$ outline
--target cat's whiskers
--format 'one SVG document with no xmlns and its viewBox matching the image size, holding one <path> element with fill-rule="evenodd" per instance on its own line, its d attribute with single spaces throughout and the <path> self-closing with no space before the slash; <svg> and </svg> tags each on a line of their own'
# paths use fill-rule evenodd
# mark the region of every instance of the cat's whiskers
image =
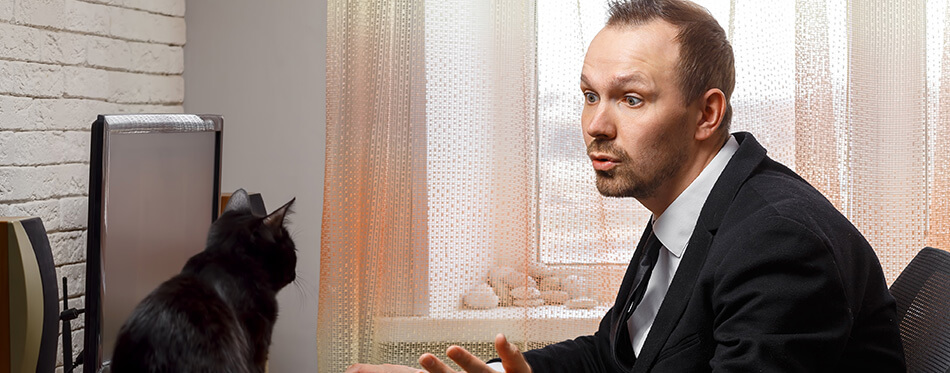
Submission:
<svg viewBox="0 0 950 373">
<path fill-rule="evenodd" d="M 298 275 L 293 281 L 294 287 L 301 299 L 312 300 L 314 294 L 313 287 L 311 283 L 305 278 Z"/>
</svg>

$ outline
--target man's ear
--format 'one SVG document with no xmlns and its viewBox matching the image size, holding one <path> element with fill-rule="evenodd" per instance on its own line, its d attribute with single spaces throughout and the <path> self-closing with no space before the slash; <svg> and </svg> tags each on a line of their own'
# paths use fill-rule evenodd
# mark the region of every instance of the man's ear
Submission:
<svg viewBox="0 0 950 373">
<path fill-rule="evenodd" d="M 726 99 L 723 92 L 717 88 L 711 88 L 704 93 L 699 99 L 701 114 L 696 128 L 695 139 L 701 141 L 708 139 L 714 136 L 719 128 L 726 110 Z"/>
</svg>

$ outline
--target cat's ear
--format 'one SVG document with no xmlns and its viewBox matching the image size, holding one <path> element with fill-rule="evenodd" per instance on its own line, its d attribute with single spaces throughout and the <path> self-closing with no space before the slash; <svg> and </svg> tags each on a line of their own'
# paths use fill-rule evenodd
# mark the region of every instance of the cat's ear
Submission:
<svg viewBox="0 0 950 373">
<path fill-rule="evenodd" d="M 247 193 L 244 189 L 239 189 L 233 193 L 229 199 L 227 204 L 223 212 L 233 211 L 238 212 L 251 212 L 251 204 L 250 199 Z"/>
<path fill-rule="evenodd" d="M 295 201 L 295 197 L 293 199 L 264 218 L 264 224 L 272 228 L 277 228 L 282 227 L 285 217 L 291 210 L 291 206 Z"/>
</svg>

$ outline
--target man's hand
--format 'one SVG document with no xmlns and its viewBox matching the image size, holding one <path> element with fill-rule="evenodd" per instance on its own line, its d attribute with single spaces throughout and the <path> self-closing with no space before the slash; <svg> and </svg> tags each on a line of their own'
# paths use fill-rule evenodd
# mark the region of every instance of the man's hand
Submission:
<svg viewBox="0 0 950 373">
<path fill-rule="evenodd" d="M 531 373 L 531 369 L 525 360 L 524 357 L 515 345 L 509 343 L 503 334 L 498 334 L 495 339 L 495 347 L 501 359 L 506 373 Z M 460 346 L 452 346 L 447 349 L 447 356 L 468 373 L 492 373 L 496 372 L 485 363 Z M 419 357 L 419 363 L 431 373 L 456 373 L 450 368 L 432 354 L 426 353 Z"/>
<path fill-rule="evenodd" d="M 358 364 L 354 364 L 347 369 L 344 373 L 426 373 L 426 372 L 418 369 L 405 366 L 394 365 L 388 364 L 380 365 Z"/>
</svg>

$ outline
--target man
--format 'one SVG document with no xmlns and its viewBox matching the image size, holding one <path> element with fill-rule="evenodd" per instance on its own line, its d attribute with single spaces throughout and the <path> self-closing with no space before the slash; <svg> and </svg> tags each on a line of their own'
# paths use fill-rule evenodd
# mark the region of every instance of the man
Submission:
<svg viewBox="0 0 950 373">
<path fill-rule="evenodd" d="M 608 25 L 591 41 L 580 78 L 585 101 L 581 123 L 600 192 L 607 196 L 634 197 L 653 213 L 613 305 L 596 333 L 521 354 L 500 335 L 495 340 L 505 372 L 543 372 L 862 371 L 889 372 L 905 370 L 893 299 L 889 294 L 878 259 L 865 239 L 821 194 L 793 172 L 770 159 L 751 134 L 729 134 L 730 97 L 734 84 L 733 52 L 721 27 L 705 9 L 683 0 L 636 0 L 611 4 Z M 488 366 L 460 347 L 452 346 L 447 355 L 468 372 L 492 372 Z M 452 371 L 431 354 L 424 354 L 419 363 L 432 373 Z M 372 371 L 378 367 L 354 366 L 350 371 Z"/>
</svg>

